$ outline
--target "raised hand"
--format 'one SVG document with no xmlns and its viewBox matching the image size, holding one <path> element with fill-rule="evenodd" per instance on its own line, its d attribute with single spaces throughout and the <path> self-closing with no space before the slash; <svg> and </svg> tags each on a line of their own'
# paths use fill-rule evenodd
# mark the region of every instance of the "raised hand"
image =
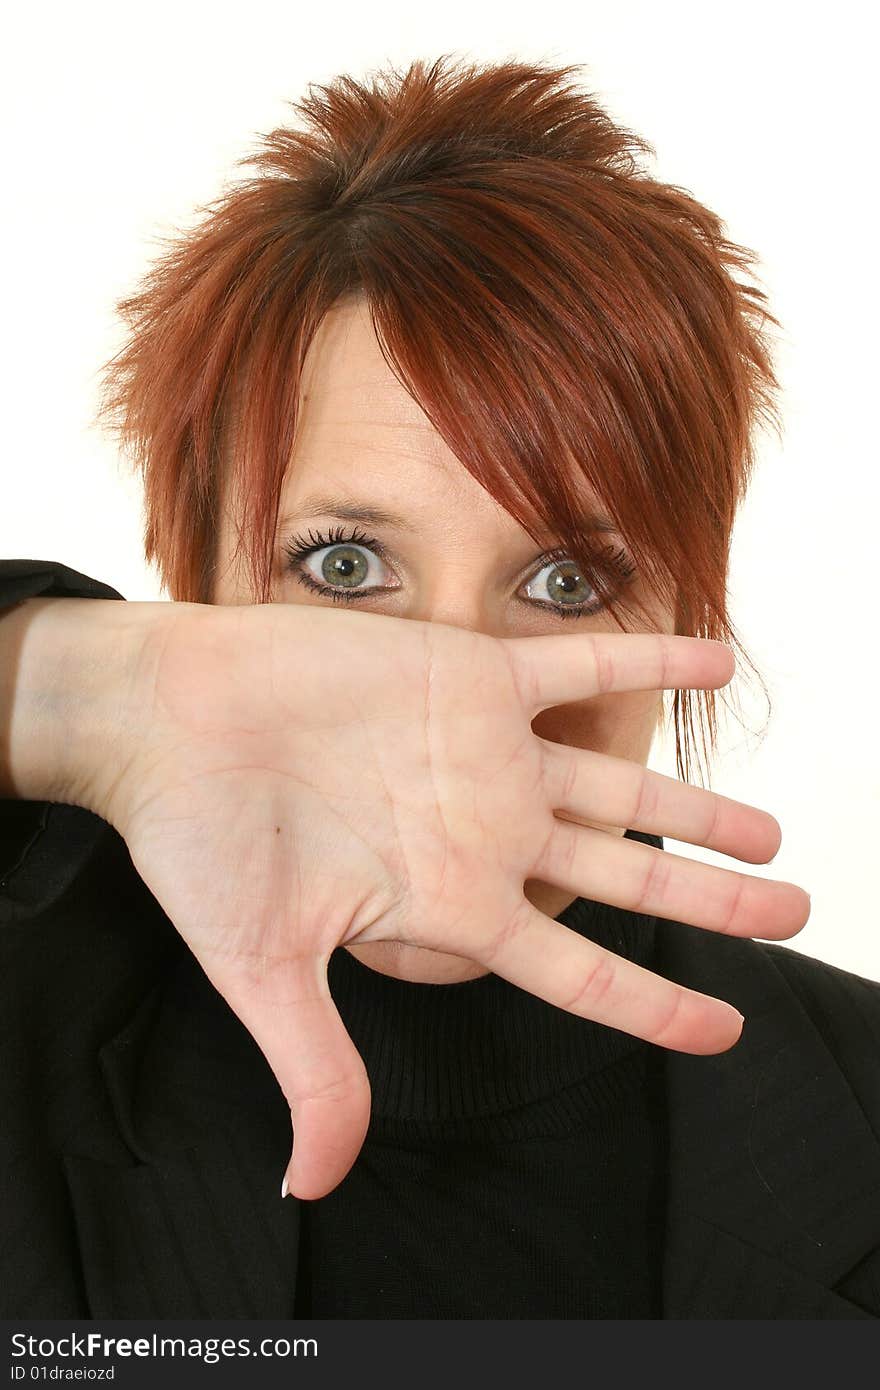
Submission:
<svg viewBox="0 0 880 1390">
<path fill-rule="evenodd" d="M 614 691 L 721 687 L 732 677 L 734 655 L 718 642 L 656 634 L 579 634 L 499 640 L 461 628 L 321 607 L 278 604 L 235 607 L 168 605 L 168 620 L 152 628 L 137 663 L 140 728 L 106 768 L 96 769 L 78 799 L 113 824 L 126 840 L 134 865 L 213 983 L 259 1044 L 291 1107 L 295 1141 L 289 1189 L 302 1198 L 320 1198 L 344 1179 L 362 1146 L 370 1115 L 369 1078 L 328 992 L 327 965 L 334 948 L 359 941 L 394 940 L 467 957 L 554 1005 L 671 1049 L 697 1053 L 722 1052 L 739 1037 L 741 1018 L 729 1005 L 671 982 L 596 945 L 533 907 L 522 892 L 526 879 L 540 879 L 594 900 L 741 936 L 790 937 L 807 922 L 810 901 L 799 887 L 704 864 L 561 818 L 568 816 L 670 836 L 758 864 L 773 858 L 781 839 L 777 821 L 758 810 L 619 759 L 545 741 L 530 726 L 541 709 Z"/>
</svg>

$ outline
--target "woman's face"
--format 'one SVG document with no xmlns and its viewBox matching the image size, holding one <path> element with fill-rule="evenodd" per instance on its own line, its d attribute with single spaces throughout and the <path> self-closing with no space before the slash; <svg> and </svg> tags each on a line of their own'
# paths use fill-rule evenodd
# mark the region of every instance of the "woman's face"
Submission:
<svg viewBox="0 0 880 1390">
<path fill-rule="evenodd" d="M 359 298 L 336 305 L 323 319 L 304 363 L 297 441 L 283 487 L 273 569 L 273 602 L 334 606 L 338 601 L 311 586 L 344 587 L 331 567 L 335 548 L 348 595 L 366 610 L 412 619 L 457 625 L 502 638 L 559 633 L 620 631 L 609 614 L 596 611 L 574 619 L 547 610 L 560 605 L 559 561 L 541 564 L 537 557 L 559 541 L 549 534 L 539 545 L 466 471 L 385 362 L 373 331 L 366 302 Z M 646 764 L 661 707 L 660 691 L 635 691 L 597 697 L 543 711 L 533 722 L 533 731 L 545 738 Z M 368 966 L 400 978 L 438 982 L 464 980 L 488 973 L 482 963 L 396 942 L 372 942 L 345 947 Z M 254 601 L 232 560 L 235 538 L 232 519 L 223 511 L 213 603 L 233 605 Z M 571 892 L 529 878 L 524 893 L 534 906 L 554 918 L 574 899 Z M 674 615 L 652 603 L 635 574 L 626 591 L 647 609 L 640 630 L 674 632 Z M 310 545 L 309 530 L 328 539 L 293 568 L 285 547 L 292 539 Z M 596 606 L 593 591 L 582 581 L 570 600 Z M 389 513 L 386 519 L 363 515 L 366 507 Z M 363 537 L 381 543 L 380 556 Z M 627 827 L 601 827 L 621 836 Z"/>
</svg>

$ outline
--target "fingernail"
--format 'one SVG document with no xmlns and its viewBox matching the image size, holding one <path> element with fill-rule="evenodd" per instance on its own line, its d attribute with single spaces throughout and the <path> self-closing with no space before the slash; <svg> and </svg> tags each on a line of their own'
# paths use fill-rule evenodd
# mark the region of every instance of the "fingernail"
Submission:
<svg viewBox="0 0 880 1390">
<path fill-rule="evenodd" d="M 287 1174 L 285 1173 L 281 1188 L 281 1198 L 284 1199 L 288 1194 L 289 1187 Z"/>
</svg>

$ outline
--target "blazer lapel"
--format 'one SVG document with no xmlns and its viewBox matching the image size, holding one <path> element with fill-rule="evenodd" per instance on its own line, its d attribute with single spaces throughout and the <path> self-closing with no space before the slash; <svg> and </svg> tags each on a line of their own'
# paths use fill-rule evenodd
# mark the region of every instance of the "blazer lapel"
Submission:
<svg viewBox="0 0 880 1390">
<path fill-rule="evenodd" d="M 132 1158 L 126 1165 L 69 1149 L 62 1160 L 70 1194 L 90 1315 L 109 1318 L 291 1318 L 295 1305 L 300 1202 L 280 1197 L 280 1182 L 291 1148 L 290 1112 L 260 1050 L 187 951 L 170 978 L 153 988 L 120 1031 L 99 1049 L 99 1060 L 115 1125 Z"/>
<path fill-rule="evenodd" d="M 731 1002 L 746 1016 L 742 1036 L 731 1050 L 710 1057 L 667 1051 L 665 1065 L 669 1147 L 663 1307 L 663 1318 L 863 1318 L 873 1316 L 833 1289 L 861 1261 L 880 1246 L 880 1145 L 840 1068 L 769 953 L 751 940 L 717 936 L 684 924 L 658 921 L 655 969 L 667 978 Z"/>
</svg>

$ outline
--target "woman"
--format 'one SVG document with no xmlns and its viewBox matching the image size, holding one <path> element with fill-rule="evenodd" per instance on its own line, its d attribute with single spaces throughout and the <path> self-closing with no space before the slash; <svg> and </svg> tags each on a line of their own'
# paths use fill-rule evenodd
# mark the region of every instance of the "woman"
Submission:
<svg viewBox="0 0 880 1390">
<path fill-rule="evenodd" d="M 203 938 L 182 947 L 175 876 L 191 871 L 185 854 L 163 878 L 145 824 L 157 743 L 145 724 L 146 754 L 39 817 L 5 857 L 20 1060 L 8 1109 L 17 1113 L 27 1234 L 4 1242 L 19 1271 L 16 1315 L 118 1317 L 880 1317 L 877 1048 L 880 986 L 745 935 L 791 936 L 805 921 L 797 889 L 756 880 L 719 914 L 723 871 L 662 854 L 660 802 L 615 825 L 611 792 L 648 757 L 666 688 L 673 688 L 680 772 L 687 778 L 695 688 L 714 743 L 713 691 L 730 677 L 703 647 L 704 667 L 671 666 L 668 680 L 628 678 L 534 702 L 544 765 L 571 772 L 552 844 L 524 885 L 530 931 L 482 940 L 495 861 L 443 862 L 415 913 L 384 901 L 327 944 L 328 989 L 369 1078 L 369 1130 L 344 1181 L 317 1192 L 296 1144 L 281 1203 L 265 1195 L 290 1119 L 277 1037 L 256 1005 L 261 973 L 233 981 Z M 374 643 L 373 678 L 395 719 L 410 670 L 381 619 L 406 617 L 411 639 L 432 623 L 439 656 L 424 698 L 442 697 L 456 641 L 462 680 L 487 692 L 468 717 L 493 718 L 499 678 L 474 634 L 502 640 L 581 632 L 634 661 L 638 633 L 735 641 L 724 598 L 732 523 L 750 477 L 753 426 L 775 410 L 762 293 L 733 277 L 750 263 L 709 210 L 638 169 L 640 142 L 553 70 L 515 63 L 457 70 L 441 62 L 366 89 L 344 77 L 301 105 L 311 130 L 276 130 L 257 159 L 263 175 L 226 195 L 123 305 L 132 332 L 108 371 L 106 409 L 143 469 L 147 551 L 177 605 L 217 605 L 212 642 L 262 679 L 255 624 L 281 629 L 277 605 L 340 637 L 324 700 L 344 700 L 358 641 Z M 710 794 L 681 786 L 668 833 L 760 864 L 776 850 L 771 818 L 728 801 L 713 835 L 681 823 Z M 182 607 L 161 629 L 162 688 L 151 715 L 157 727 L 189 675 L 211 702 L 206 621 Z M 7 561 L 3 602 L 49 592 L 118 599 L 116 590 L 56 565 Z M 190 794 L 166 820 L 193 857 L 213 801 Z M 562 950 L 617 964 L 580 993 L 560 993 Z M 427 802 L 416 794 L 392 827 L 411 869 Z M 487 789 L 533 764 L 523 732 L 483 774 Z M 310 769 L 345 756 L 345 728 L 332 720 L 313 744 Z M 732 1001 L 748 1020 L 741 1039 L 716 1010 L 697 1017 L 693 992 Z M 525 777 L 497 812 L 533 841 Z M 238 914 L 254 910 L 237 870 L 203 892 L 237 896 Z M 455 762 L 439 741 L 430 754 L 439 805 Z M 332 1045 L 301 1032 L 289 1076 Z M 674 1009 L 641 1011 L 662 980 L 683 986 Z M 279 642 L 278 688 L 291 690 L 299 675 Z M 336 895 L 346 894 L 354 852 L 339 858 Z M 54 1019 L 51 1036 L 25 1016 L 34 1004 Z M 254 840 L 254 890 L 265 877 L 264 849 Z M 600 793 L 573 798 L 575 768 Z M 374 738 L 382 742 L 383 705 L 372 690 Z M 639 785 L 658 795 L 669 780 L 639 773 Z M 44 951 L 20 949 L 35 921 Z M 364 784 L 358 756 L 349 757 L 352 786 Z M 370 840 L 371 801 L 356 830 Z M 638 862 L 644 893 L 627 895 Z M 375 614 L 354 622 L 342 603 Z"/>
</svg>

